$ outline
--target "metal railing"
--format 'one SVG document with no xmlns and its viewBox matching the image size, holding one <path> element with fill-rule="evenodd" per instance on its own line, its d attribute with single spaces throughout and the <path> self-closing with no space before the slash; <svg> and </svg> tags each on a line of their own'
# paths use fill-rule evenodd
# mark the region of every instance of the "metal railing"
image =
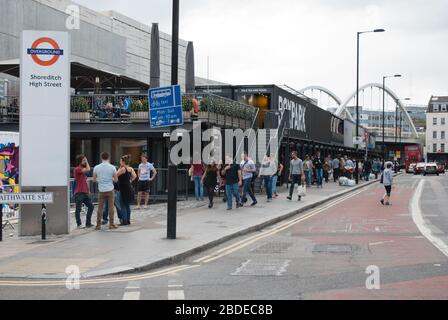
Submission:
<svg viewBox="0 0 448 320">
<path fill-rule="evenodd" d="M 91 123 L 118 122 L 149 122 L 148 95 L 111 94 L 78 94 L 71 96 L 70 100 L 71 122 L 87 122 Z M 206 93 L 204 94 L 183 94 L 183 101 L 184 121 L 188 123 L 194 121 L 201 121 L 221 126 L 248 129 L 253 127 L 257 114 L 257 109 L 253 107 L 235 101 L 211 94 Z M 7 123 L 19 123 L 20 105 L 19 98 L 10 96 L 4 99 L 0 106 L 0 122 Z M 197 100 L 200 108 L 196 113 L 193 106 L 193 99 Z"/>
</svg>

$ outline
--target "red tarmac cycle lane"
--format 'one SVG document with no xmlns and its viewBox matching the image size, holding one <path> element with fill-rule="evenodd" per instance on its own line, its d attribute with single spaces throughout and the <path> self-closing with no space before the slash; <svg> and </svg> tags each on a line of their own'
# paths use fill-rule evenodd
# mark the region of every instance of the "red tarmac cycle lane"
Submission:
<svg viewBox="0 0 448 320">
<path fill-rule="evenodd" d="M 343 289 L 329 290 L 309 294 L 308 299 L 448 299 L 448 271 L 441 273 L 440 269 L 447 270 L 448 258 L 423 237 L 414 223 L 411 214 L 410 203 L 419 180 L 403 177 L 398 179 L 393 191 L 392 204 L 389 208 L 378 203 L 384 193 L 383 185 L 376 185 L 359 194 L 292 228 L 291 236 L 309 240 L 314 244 L 314 258 L 303 267 L 315 276 L 332 277 L 353 272 L 366 274 L 362 281 L 351 282 Z M 364 284 L 368 276 L 365 272 L 368 266 L 379 266 L 381 290 L 368 290 Z M 328 248 L 327 245 L 340 253 L 324 250 L 316 250 L 316 248 Z"/>
</svg>

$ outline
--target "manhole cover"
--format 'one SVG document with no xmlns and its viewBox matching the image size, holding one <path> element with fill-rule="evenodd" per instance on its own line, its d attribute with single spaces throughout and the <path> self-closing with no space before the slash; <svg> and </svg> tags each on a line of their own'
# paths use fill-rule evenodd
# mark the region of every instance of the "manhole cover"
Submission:
<svg viewBox="0 0 448 320">
<path fill-rule="evenodd" d="M 313 253 L 337 253 L 348 254 L 354 252 L 357 248 L 358 247 L 352 245 L 346 244 L 331 244 L 329 245 L 316 245 L 313 250 Z"/>
<path fill-rule="evenodd" d="M 294 245 L 294 243 L 280 242 L 270 242 L 272 243 L 267 243 L 259 247 L 252 250 L 251 252 L 259 254 L 276 254 L 285 253 L 288 249 Z"/>
</svg>

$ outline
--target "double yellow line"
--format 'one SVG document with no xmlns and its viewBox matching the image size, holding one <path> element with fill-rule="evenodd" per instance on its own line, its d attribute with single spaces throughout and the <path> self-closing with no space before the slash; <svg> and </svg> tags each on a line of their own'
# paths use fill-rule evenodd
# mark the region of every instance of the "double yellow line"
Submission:
<svg viewBox="0 0 448 320">
<path fill-rule="evenodd" d="M 229 255 L 267 237 L 277 234 L 317 215 L 336 205 L 345 201 L 365 191 L 365 187 L 356 192 L 335 200 L 304 215 L 292 220 L 276 226 L 261 233 L 244 239 L 214 252 L 210 254 L 193 261 L 194 265 L 184 265 L 166 268 L 159 271 L 146 273 L 132 276 L 116 277 L 112 277 L 101 279 L 79 279 L 79 285 L 92 285 L 116 283 L 144 280 L 168 275 L 196 268 L 202 265 L 210 263 Z M 42 287 L 67 286 L 67 280 L 41 281 L 22 281 L 0 280 L 0 286 L 21 287 Z"/>
</svg>

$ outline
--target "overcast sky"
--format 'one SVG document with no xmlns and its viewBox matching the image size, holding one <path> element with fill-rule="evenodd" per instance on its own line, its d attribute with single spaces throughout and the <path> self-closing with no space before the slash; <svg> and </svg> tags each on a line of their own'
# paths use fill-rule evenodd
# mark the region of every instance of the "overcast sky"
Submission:
<svg viewBox="0 0 448 320">
<path fill-rule="evenodd" d="M 228 0 L 181 0 L 181 38 L 194 41 L 196 53 L 196 74 L 205 78 L 207 73 L 206 62 L 210 55 L 210 78 L 234 84 L 286 84 L 297 89 L 312 85 L 328 87 L 344 100 L 356 90 L 356 31 L 384 28 L 388 32 L 363 35 L 361 45 L 361 84 L 372 82 L 381 82 L 383 75 L 401 73 L 405 78 L 389 80 L 388 85 L 402 98 L 412 98 L 412 103 L 427 104 L 431 95 L 448 95 L 448 0 L 443 0 Z M 115 10 L 144 23 L 159 22 L 161 31 L 171 33 L 171 0 L 77 0 L 77 2 L 95 10 Z"/>
</svg>

